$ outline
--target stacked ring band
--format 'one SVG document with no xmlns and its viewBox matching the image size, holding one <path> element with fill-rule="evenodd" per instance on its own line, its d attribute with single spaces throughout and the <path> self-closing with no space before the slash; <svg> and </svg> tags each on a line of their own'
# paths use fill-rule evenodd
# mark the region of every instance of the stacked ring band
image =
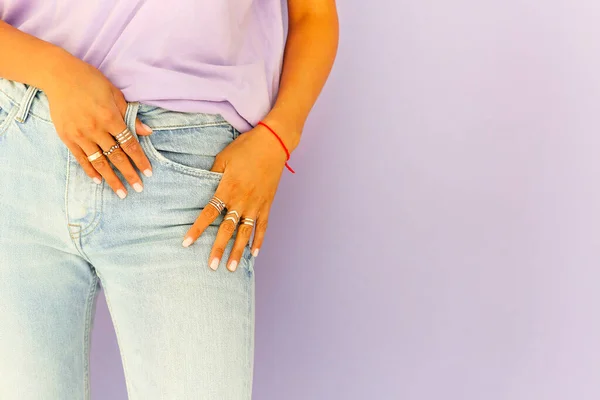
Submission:
<svg viewBox="0 0 600 400">
<path fill-rule="evenodd" d="M 233 223 L 235 227 L 242 224 L 253 226 L 255 225 L 255 220 L 248 217 L 244 217 L 240 218 L 239 214 L 236 210 L 231 210 L 226 213 L 223 223 L 224 222 L 230 219 Z M 226 207 L 225 203 L 221 200 L 215 196 L 207 203 L 216 208 L 220 215 Z"/>
<path fill-rule="evenodd" d="M 132 138 L 133 138 L 133 135 L 129 128 L 127 127 L 124 131 L 116 135 L 116 139 L 121 145 L 126 142 Z"/>
<path fill-rule="evenodd" d="M 209 202 L 208 204 L 209 204 L 215 207 L 219 213 L 220 215 L 222 212 L 225 208 L 226 207 L 224 202 L 215 196 L 213 196 Z"/>
<path fill-rule="evenodd" d="M 240 224 L 244 224 L 254 226 L 254 223 L 255 225 L 254 219 L 246 217 L 242 217 L 240 221 Z"/>
</svg>

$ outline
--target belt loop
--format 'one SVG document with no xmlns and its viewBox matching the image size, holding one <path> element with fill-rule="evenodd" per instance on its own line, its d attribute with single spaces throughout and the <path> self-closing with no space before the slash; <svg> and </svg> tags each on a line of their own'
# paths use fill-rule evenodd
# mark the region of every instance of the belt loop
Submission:
<svg viewBox="0 0 600 400">
<path fill-rule="evenodd" d="M 137 100 L 133 102 L 127 102 L 127 107 L 124 118 L 124 121 L 126 125 L 137 139 L 136 125 L 135 124 L 140 104 Z"/>
<path fill-rule="evenodd" d="M 31 107 L 32 102 L 36 95 L 39 90 L 37 87 L 30 85 L 22 99 L 21 99 L 19 108 L 15 118 L 19 123 L 24 123 L 27 117 Z"/>
</svg>

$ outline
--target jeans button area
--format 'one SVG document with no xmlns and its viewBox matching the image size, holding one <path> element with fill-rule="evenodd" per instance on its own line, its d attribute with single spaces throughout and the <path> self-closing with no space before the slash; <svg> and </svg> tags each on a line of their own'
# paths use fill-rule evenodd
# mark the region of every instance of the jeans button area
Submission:
<svg viewBox="0 0 600 400">
<path fill-rule="evenodd" d="M 74 157 L 69 153 L 68 173 L 67 174 L 66 207 L 68 223 L 72 234 L 78 234 L 88 230 L 91 226 L 95 224 L 99 211 L 100 204 L 97 204 L 98 197 L 104 185 L 98 185 L 87 175 L 81 166 Z"/>
</svg>

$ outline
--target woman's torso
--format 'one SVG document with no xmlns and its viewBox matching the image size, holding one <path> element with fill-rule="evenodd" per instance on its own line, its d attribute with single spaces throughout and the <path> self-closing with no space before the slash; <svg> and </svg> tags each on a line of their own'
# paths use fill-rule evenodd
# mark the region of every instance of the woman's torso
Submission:
<svg viewBox="0 0 600 400">
<path fill-rule="evenodd" d="M 176 111 L 213 113 L 220 114 L 240 131 L 246 131 L 264 117 L 271 107 L 277 92 L 285 38 L 280 0 L 88 0 L 0 0 L 0 18 L 23 31 L 64 48 L 74 55 L 98 68 L 122 91 L 128 101 L 138 101 Z"/>
</svg>

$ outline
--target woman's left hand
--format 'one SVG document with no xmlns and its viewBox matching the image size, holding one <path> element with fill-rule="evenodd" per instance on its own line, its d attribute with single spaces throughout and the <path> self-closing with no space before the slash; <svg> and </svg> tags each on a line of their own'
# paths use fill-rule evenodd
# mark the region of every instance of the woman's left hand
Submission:
<svg viewBox="0 0 600 400">
<path fill-rule="evenodd" d="M 287 158 L 286 152 L 273 134 L 260 124 L 252 130 L 242 133 L 216 156 L 211 171 L 224 173 L 214 196 L 225 202 L 228 212 L 233 210 L 238 213 L 238 221 L 245 217 L 254 220 L 256 230 L 252 244 L 252 254 L 256 257 L 262 244 L 268 223 L 268 216 Z M 217 236 L 209 257 L 209 265 L 213 270 L 217 269 L 225 249 L 235 230 L 238 231 L 227 265 L 228 270 L 234 272 L 252 233 L 253 226 L 245 224 L 236 225 L 230 220 L 224 220 L 220 225 Z M 214 206 L 207 205 L 186 234 L 183 246 L 187 247 L 196 240 L 202 233 L 220 214 Z"/>
</svg>

